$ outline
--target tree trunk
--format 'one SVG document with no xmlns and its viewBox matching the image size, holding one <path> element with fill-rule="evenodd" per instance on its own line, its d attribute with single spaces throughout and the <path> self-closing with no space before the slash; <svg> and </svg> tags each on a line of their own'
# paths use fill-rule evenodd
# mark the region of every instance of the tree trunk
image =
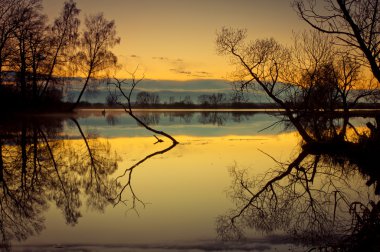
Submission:
<svg viewBox="0 0 380 252">
<path fill-rule="evenodd" d="M 23 108 L 27 104 L 26 99 L 27 86 L 26 79 L 26 57 L 24 49 L 25 44 L 22 40 L 20 43 L 20 65 L 19 78 L 21 90 L 21 95 Z"/>
<path fill-rule="evenodd" d="M 85 90 L 87 86 L 92 73 L 92 68 L 91 68 L 88 73 L 86 80 L 82 89 L 78 98 L 77 99 L 77 100 L 72 106 L 70 109 L 70 111 L 74 110 L 78 105 Z"/>
</svg>

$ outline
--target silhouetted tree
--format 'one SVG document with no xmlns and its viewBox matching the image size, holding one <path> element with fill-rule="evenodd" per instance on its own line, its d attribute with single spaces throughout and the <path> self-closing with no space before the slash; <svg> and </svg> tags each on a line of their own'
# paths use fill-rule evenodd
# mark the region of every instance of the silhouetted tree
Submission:
<svg viewBox="0 0 380 252">
<path fill-rule="evenodd" d="M 13 57 L 12 63 L 17 73 L 17 82 L 21 91 L 22 102 L 26 104 L 29 97 L 28 94 L 28 82 L 31 78 L 32 94 L 33 101 L 35 100 L 37 95 L 37 72 L 41 62 L 43 59 L 44 50 L 46 47 L 46 31 L 45 27 L 46 17 L 41 13 L 42 7 L 42 1 L 34 0 L 32 1 L 22 1 L 18 8 L 16 22 L 18 22 L 13 32 L 14 33 L 15 41 L 14 45 L 17 52 Z"/>
<path fill-rule="evenodd" d="M 117 63 L 117 58 L 110 50 L 116 45 L 120 43 L 120 39 L 116 33 L 116 27 L 114 21 L 109 21 L 105 19 L 102 13 L 101 14 L 93 15 L 86 17 L 85 22 L 85 29 L 81 38 L 80 39 L 80 44 L 77 55 L 75 57 L 75 63 L 79 71 L 86 76 L 82 89 L 76 101 L 72 107 L 73 110 L 79 103 L 83 94 L 87 87 L 91 79 L 96 78 L 101 73 L 112 67 L 115 67 Z"/>
<path fill-rule="evenodd" d="M 236 85 L 239 85 L 241 90 L 254 91 L 264 91 L 267 96 L 285 111 L 286 117 L 297 130 L 305 141 L 310 142 L 314 140 L 303 127 L 300 121 L 300 117 L 321 112 L 333 112 L 340 108 L 347 112 L 362 98 L 376 94 L 378 90 L 372 88 L 371 84 L 364 84 L 360 75 L 361 71 L 359 62 L 355 59 L 351 58 L 348 53 L 337 51 L 332 39 L 319 32 L 304 33 L 295 37 L 295 42 L 292 47 L 287 48 L 279 44 L 273 39 L 258 40 L 246 42 L 246 31 L 223 28 L 217 38 L 217 47 L 220 54 L 230 56 L 233 64 L 238 68 L 235 73 Z"/>
<path fill-rule="evenodd" d="M 239 90 L 233 90 L 235 91 L 231 94 L 230 95 L 229 99 L 231 104 L 234 106 L 236 106 L 240 105 L 249 101 L 249 97 L 247 97 L 243 91 Z"/>
<path fill-rule="evenodd" d="M 210 95 L 204 94 L 199 96 L 198 98 L 198 102 L 203 105 L 208 106 L 212 106 L 216 107 L 226 103 L 227 102 L 227 98 L 225 94 L 223 93 L 218 93 L 214 94 L 208 94 Z"/>
<path fill-rule="evenodd" d="M 73 46 L 76 39 L 79 22 L 77 16 L 79 12 L 76 8 L 74 1 L 66 2 L 61 17 L 57 18 L 53 26 L 49 27 L 47 23 L 47 18 L 42 12 L 42 0 L 36 0 L 6 1 L 4 0 L 1 13 L 3 19 L 1 20 L 2 32 L 0 46 L 1 60 L 0 65 L 1 77 L 1 83 L 6 76 L 7 83 L 15 85 L 7 85 L 6 90 L 12 90 L 16 84 L 19 90 L 10 97 L 4 94 L 3 98 L 17 106 L 17 103 L 23 103 L 24 109 L 32 101 L 34 106 L 41 101 L 41 96 L 45 96 L 47 102 L 55 102 L 60 101 L 61 95 L 57 88 L 48 90 L 48 85 L 53 79 L 56 84 L 58 79 L 52 75 L 57 73 L 57 65 L 63 68 L 65 61 L 63 56 L 68 57 L 69 48 Z M 9 74 L 3 77 L 3 66 Z"/>
<path fill-rule="evenodd" d="M 142 91 L 140 92 L 138 92 L 136 96 L 136 101 L 134 102 L 138 105 L 147 106 L 152 105 L 156 105 L 160 103 L 160 98 L 158 94 L 150 92 Z"/>
<path fill-rule="evenodd" d="M 190 96 L 188 95 L 184 97 L 183 102 L 184 105 L 192 105 L 193 103 L 193 102 Z"/>
<path fill-rule="evenodd" d="M 277 42 L 273 39 L 260 39 L 246 43 L 246 30 L 224 28 L 218 33 L 216 42 L 217 46 L 217 52 L 222 55 L 227 55 L 231 57 L 232 62 L 236 65 L 237 69 L 235 74 L 242 89 L 249 87 L 254 90 L 258 87 L 267 94 L 268 97 L 284 109 L 289 119 L 294 125 L 305 140 L 306 141 L 313 141 L 299 123 L 292 111 L 288 103 L 293 95 L 291 93 L 295 91 L 295 86 L 284 84 L 284 73 L 288 65 L 291 60 L 291 54 L 289 50 Z"/>
<path fill-rule="evenodd" d="M 144 79 L 136 79 L 136 74 L 137 68 L 131 75 L 131 80 L 120 80 L 114 77 L 114 81 L 107 84 L 113 86 L 114 86 L 119 95 L 114 95 L 117 99 L 117 103 L 122 106 L 125 111 L 141 125 L 151 132 L 164 136 L 171 140 L 173 145 L 170 149 L 177 145 L 178 141 L 173 137 L 165 132 L 157 130 L 147 125 L 138 117 L 134 114 L 132 106 L 132 102 L 131 98 L 134 90 L 139 83 Z"/>
<path fill-rule="evenodd" d="M 14 31 L 17 27 L 19 22 L 17 13 L 19 11 L 20 1 L 14 0 L 1 0 L 0 3 L 0 87 L 3 83 L 4 74 L 3 69 L 5 65 L 9 65 L 9 58 L 12 53 L 14 53 L 14 49 L 11 42 L 14 37 Z"/>
<path fill-rule="evenodd" d="M 291 48 L 291 65 L 285 69 L 284 76 L 284 80 L 297 88 L 291 95 L 293 101 L 287 101 L 290 102 L 299 103 L 303 110 L 313 112 L 317 110 L 334 111 L 339 108 L 343 108 L 347 113 L 360 100 L 376 93 L 377 91 L 372 89 L 371 84 L 365 84 L 362 78 L 360 63 L 354 58 L 350 57 L 347 52 L 340 52 L 334 45 L 333 39 L 329 36 L 316 31 L 312 31 L 294 35 L 294 44 Z M 320 104 L 316 104 L 318 99 Z M 324 104 L 320 103 L 323 99 Z"/>
<path fill-rule="evenodd" d="M 334 35 L 342 45 L 350 47 L 353 57 L 362 59 L 365 64 L 369 66 L 378 83 L 376 86 L 380 83 L 380 20 L 380 4 L 378 0 L 367 0 L 363 1 L 349 0 L 329 0 L 325 1 L 305 0 L 295 0 L 294 5 L 301 18 L 309 24 L 313 28 L 325 33 Z"/>
<path fill-rule="evenodd" d="M 120 80 L 115 77 L 114 81 L 107 84 L 115 87 L 115 91 L 119 93 L 118 95 L 114 94 L 113 96 L 117 99 L 117 103 L 123 107 L 125 111 L 133 118 L 142 126 L 148 130 L 154 133 L 165 137 L 171 140 L 170 145 L 161 150 L 152 153 L 146 156 L 140 160 L 130 167 L 125 169 L 123 174 L 116 178 L 116 183 L 121 185 L 121 190 L 117 193 L 116 197 L 112 199 L 115 205 L 121 203 L 126 205 L 128 200 L 124 197 L 125 190 L 129 188 L 129 190 L 132 196 L 132 203 L 131 209 L 134 209 L 136 212 L 136 204 L 139 202 L 145 206 L 144 202 L 138 197 L 133 189 L 132 182 L 132 174 L 135 168 L 151 158 L 155 156 L 164 154 L 174 148 L 178 143 L 178 142 L 175 138 L 163 131 L 157 130 L 153 128 L 147 124 L 134 113 L 132 107 L 132 96 L 133 92 L 136 87 L 144 78 L 136 79 L 137 68 L 134 72 L 130 73 L 132 78 L 129 80 Z M 153 135 L 157 140 L 154 144 L 165 142 L 159 138 L 155 135 Z M 126 182 L 119 182 L 125 177 Z"/>
<path fill-rule="evenodd" d="M 59 17 L 56 18 L 53 25 L 50 29 L 48 36 L 49 36 L 49 62 L 47 67 L 46 80 L 40 95 L 43 95 L 46 91 L 52 79 L 56 66 L 62 67 L 67 64 L 69 60 L 72 55 L 74 48 L 77 45 L 79 33 L 78 31 L 80 23 L 79 17 L 80 10 L 76 7 L 76 3 L 72 0 L 70 0 L 66 2 L 65 1 L 63 9 Z"/>
<path fill-rule="evenodd" d="M 169 104 L 174 104 L 175 102 L 175 97 L 174 96 L 170 96 L 169 99 Z"/>
</svg>

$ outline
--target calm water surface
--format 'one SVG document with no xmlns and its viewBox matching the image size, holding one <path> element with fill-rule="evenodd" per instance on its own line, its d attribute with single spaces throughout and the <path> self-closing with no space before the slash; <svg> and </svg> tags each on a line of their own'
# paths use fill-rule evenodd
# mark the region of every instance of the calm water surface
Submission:
<svg viewBox="0 0 380 252">
<path fill-rule="evenodd" d="M 220 241 L 217 231 L 217 219 L 243 203 L 233 200 L 235 194 L 230 191 L 233 181 L 232 168 L 244 170 L 251 177 L 258 177 L 279 166 L 279 162 L 289 162 L 300 153 L 300 138 L 294 129 L 276 123 L 282 118 L 276 113 L 236 112 L 138 112 L 137 116 L 156 129 L 164 130 L 178 140 L 179 144 L 173 147 L 169 139 L 156 135 L 164 142 L 158 142 L 152 132 L 148 131 L 127 115 L 119 111 L 82 111 L 74 118 L 62 118 L 51 116 L 18 120 L 15 124 L 3 127 L 2 151 L 4 167 L 10 174 L 3 174 L 8 186 L 2 190 L 2 215 L 3 243 L 13 246 L 16 251 L 104 251 L 208 251 L 218 250 L 241 251 L 304 251 L 304 247 L 298 247 L 286 239 L 290 236 L 279 229 L 267 234 L 261 230 L 248 230 L 245 241 L 226 242 Z M 369 188 L 365 186 L 365 181 L 354 174 L 349 180 L 351 185 L 361 189 L 347 193 L 360 200 L 363 192 L 368 196 Z M 352 121 L 359 128 L 363 126 L 367 119 L 357 118 Z"/>
</svg>

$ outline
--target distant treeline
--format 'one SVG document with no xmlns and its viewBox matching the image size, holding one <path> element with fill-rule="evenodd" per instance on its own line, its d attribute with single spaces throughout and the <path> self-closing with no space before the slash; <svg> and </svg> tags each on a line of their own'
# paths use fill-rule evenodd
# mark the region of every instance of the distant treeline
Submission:
<svg viewBox="0 0 380 252">
<path fill-rule="evenodd" d="M 249 99 L 243 93 L 237 92 L 230 94 L 221 93 L 203 94 L 199 95 L 195 101 L 189 94 L 183 97 L 179 97 L 171 96 L 166 100 L 162 101 L 159 94 L 154 92 L 141 91 L 136 94 L 136 97 L 134 103 L 134 107 L 177 107 L 181 108 L 202 107 L 228 107 L 235 106 L 233 107 L 246 106 L 254 106 L 254 103 L 249 103 Z M 106 98 L 106 102 L 107 106 L 112 107 L 118 106 L 115 97 L 110 93 Z"/>
<path fill-rule="evenodd" d="M 271 102 L 255 102 L 249 101 L 249 98 L 245 96 L 245 93 L 236 92 L 231 94 L 220 93 L 204 94 L 198 96 L 197 99 L 192 99 L 189 95 L 181 97 L 170 96 L 168 100 L 162 101 L 159 94 L 154 92 L 141 91 L 136 94 L 136 99 L 133 103 L 133 108 L 160 109 L 216 109 L 278 109 L 282 108 L 278 104 Z M 97 109 L 110 108 L 122 108 L 110 94 L 106 98 L 106 103 L 99 103 L 81 102 L 78 108 L 93 108 Z M 358 109 L 380 109 L 380 104 L 376 103 L 357 103 L 351 108 Z M 297 109 L 300 104 L 288 104 L 288 106 Z M 340 109 L 344 109 L 342 105 Z"/>
</svg>

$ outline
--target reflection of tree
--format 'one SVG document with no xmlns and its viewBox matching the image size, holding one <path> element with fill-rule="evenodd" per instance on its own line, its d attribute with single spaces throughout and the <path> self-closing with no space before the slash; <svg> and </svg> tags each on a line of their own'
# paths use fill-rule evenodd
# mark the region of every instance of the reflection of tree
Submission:
<svg viewBox="0 0 380 252">
<path fill-rule="evenodd" d="M 155 157 L 153 156 L 161 155 L 169 151 L 174 148 L 177 144 L 178 143 L 172 142 L 171 145 L 161 150 L 152 153 L 146 156 L 142 159 L 137 162 L 130 167 L 125 169 L 122 175 L 118 176 L 116 179 L 117 184 L 122 184 L 121 188 L 122 189 L 117 192 L 116 197 L 112 199 L 115 205 L 121 203 L 127 205 L 128 200 L 126 199 L 125 198 L 125 193 L 128 188 L 131 195 L 132 201 L 131 209 L 137 210 L 136 209 L 136 203 L 138 202 L 145 206 L 145 204 L 136 194 L 133 188 L 132 183 L 132 174 L 135 168 L 136 168 L 149 159 Z M 119 182 L 124 178 L 125 182 Z"/>
<path fill-rule="evenodd" d="M 178 122 L 182 124 L 191 124 L 193 120 L 195 120 L 203 124 L 224 125 L 229 122 L 233 122 L 240 123 L 245 121 L 249 121 L 257 112 L 249 112 L 251 111 L 243 112 L 238 111 L 228 112 L 217 112 L 213 111 L 205 112 L 174 111 L 167 112 L 151 112 L 145 111 L 141 113 L 137 112 L 135 113 L 144 124 L 149 125 L 156 126 L 160 124 L 160 120 L 167 117 L 170 123 Z M 111 112 L 106 114 L 106 120 L 108 124 L 113 126 L 119 124 L 119 115 L 118 115 Z M 141 123 L 140 126 L 145 127 Z"/>
<path fill-rule="evenodd" d="M 376 243 L 379 238 L 380 218 L 378 197 L 379 189 L 378 160 L 377 156 L 380 146 L 378 128 L 371 123 L 367 124 L 370 130 L 361 132 L 353 128 L 350 134 L 347 128 L 334 126 L 338 120 L 331 118 L 325 118 L 317 117 L 319 119 L 301 123 L 314 141 L 302 143 L 302 149 L 298 155 L 288 163 L 282 163 L 275 160 L 278 167 L 261 176 L 250 178 L 246 171 L 233 168 L 231 172 L 233 182 L 230 195 L 236 204 L 236 208 L 226 215 L 219 217 L 217 225 L 218 234 L 225 239 L 232 239 L 241 238 L 244 234 L 244 230 L 252 228 L 266 232 L 278 230 L 286 231 L 294 238 L 309 246 L 313 244 L 325 248 L 340 248 L 345 249 L 362 247 L 365 243 L 368 251 L 376 251 L 379 246 L 369 247 Z M 367 181 L 368 186 L 373 185 L 375 193 L 371 192 L 371 188 L 367 189 L 354 186 L 361 181 L 363 176 Z"/>
<path fill-rule="evenodd" d="M 79 173 L 83 179 L 82 184 L 88 197 L 87 203 L 91 208 L 102 211 L 109 202 L 113 195 L 115 194 L 117 185 L 113 184 L 113 181 L 108 178 L 117 170 L 117 158 L 116 154 L 112 157 L 110 150 L 110 145 L 102 143 L 94 139 L 87 139 L 84 134 L 78 122 L 72 118 L 72 120 L 76 125 L 85 143 L 85 155 L 79 155 L 80 168 Z M 86 162 L 80 157 L 87 156 L 88 158 Z"/>
<path fill-rule="evenodd" d="M 187 111 L 185 112 L 178 111 L 180 112 L 171 112 L 163 114 L 166 116 L 167 114 L 169 117 L 170 122 L 174 122 L 175 120 L 175 118 L 179 118 L 181 122 L 185 123 L 186 124 L 190 124 L 194 115 L 195 114 Z"/>
<path fill-rule="evenodd" d="M 239 123 L 249 119 L 249 116 L 253 116 L 255 114 L 251 112 L 235 112 L 231 113 L 227 112 L 218 112 L 212 111 L 214 112 L 202 112 L 199 117 L 198 121 L 203 124 L 211 124 L 220 126 L 225 125 L 225 123 L 232 120 L 233 122 L 237 122 Z"/>
<path fill-rule="evenodd" d="M 109 126 L 110 125 L 115 126 L 115 125 L 119 124 L 119 120 L 115 115 L 111 114 L 107 114 L 106 119 L 106 120 Z"/>
<path fill-rule="evenodd" d="M 139 115 L 140 120 L 145 124 L 148 125 L 158 125 L 160 120 L 160 115 L 157 113 L 153 113 L 147 112 Z"/>
<path fill-rule="evenodd" d="M 9 246 L 12 239 L 22 240 L 43 230 L 44 226 L 44 211 L 47 210 L 48 202 L 53 201 L 62 212 L 68 224 L 75 225 L 81 215 L 80 209 L 82 202 L 81 191 L 87 195 L 87 206 L 102 211 L 116 190 L 116 186 L 108 177 L 116 170 L 116 156 L 110 154 L 110 146 L 97 140 L 86 137 L 75 119 L 72 120 L 77 126 L 84 144 L 76 143 L 60 138 L 59 134 L 62 128 L 62 120 L 57 120 L 30 118 L 8 128 L 2 127 L 0 133 L 0 229 L 3 246 Z"/>
<path fill-rule="evenodd" d="M 228 121 L 228 117 L 229 118 L 227 113 L 213 112 L 203 112 L 200 114 L 199 121 L 200 123 L 205 124 L 211 124 L 221 126 L 225 124 Z"/>
<path fill-rule="evenodd" d="M 248 121 L 250 116 L 254 115 L 253 114 L 249 112 L 234 112 L 236 113 L 231 113 L 232 119 L 232 121 L 240 123 L 246 121 Z"/>
</svg>

